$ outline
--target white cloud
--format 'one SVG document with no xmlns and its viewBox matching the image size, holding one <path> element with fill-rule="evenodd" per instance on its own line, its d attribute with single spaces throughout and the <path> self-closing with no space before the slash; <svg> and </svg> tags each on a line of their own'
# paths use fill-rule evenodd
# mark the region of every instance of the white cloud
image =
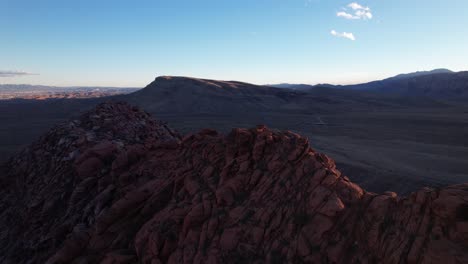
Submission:
<svg viewBox="0 0 468 264">
<path fill-rule="evenodd" d="M 359 4 L 355 2 L 351 3 L 347 6 L 349 7 L 353 9 L 354 10 L 356 10 L 367 9 L 365 8 Z"/>
<path fill-rule="evenodd" d="M 370 8 L 369 7 L 365 7 L 355 2 L 351 3 L 347 6 L 348 8 L 344 8 L 344 11 L 337 12 L 336 16 L 341 17 L 342 17 L 346 19 L 356 19 L 354 20 L 360 19 L 364 19 L 364 20 L 368 19 L 372 19 L 373 16 Z M 353 10 L 351 12 L 347 12 L 348 9 L 349 8 Z"/>
<path fill-rule="evenodd" d="M 357 12 L 355 13 L 357 17 L 365 19 L 372 19 L 373 16 L 371 12 L 369 11 L 361 10 L 357 10 L 359 11 L 355 11 Z"/>
<path fill-rule="evenodd" d="M 22 76 L 33 75 L 37 75 L 35 74 L 26 72 L 18 71 L 4 71 L 0 70 L 0 77 L 11 77 Z"/>
<path fill-rule="evenodd" d="M 337 15 L 338 17 L 342 17 L 348 19 L 359 19 L 359 18 L 351 14 L 347 13 L 343 11 L 342 12 L 338 12 Z"/>
<path fill-rule="evenodd" d="M 334 30 L 330 31 L 331 35 L 341 38 L 346 38 L 353 41 L 356 40 L 356 39 L 353 33 L 343 32 L 341 33 Z"/>
</svg>

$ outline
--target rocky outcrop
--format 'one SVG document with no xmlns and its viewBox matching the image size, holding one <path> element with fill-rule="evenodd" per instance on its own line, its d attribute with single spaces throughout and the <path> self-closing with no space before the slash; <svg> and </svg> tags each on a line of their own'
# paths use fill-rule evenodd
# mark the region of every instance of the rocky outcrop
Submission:
<svg viewBox="0 0 468 264">
<path fill-rule="evenodd" d="M 438 190 L 424 189 L 403 199 L 392 193 L 377 194 L 366 192 L 339 172 L 330 158 L 311 149 L 307 139 L 291 132 L 277 132 L 262 126 L 250 129 L 235 129 L 226 136 L 208 129 L 182 137 L 163 124 L 152 120 L 147 114 L 124 104 L 103 104 L 80 119 L 58 126 L 7 164 L 3 171 L 0 204 L 0 263 L 9 263 L 272 263 L 468 263 L 468 184 Z"/>
</svg>

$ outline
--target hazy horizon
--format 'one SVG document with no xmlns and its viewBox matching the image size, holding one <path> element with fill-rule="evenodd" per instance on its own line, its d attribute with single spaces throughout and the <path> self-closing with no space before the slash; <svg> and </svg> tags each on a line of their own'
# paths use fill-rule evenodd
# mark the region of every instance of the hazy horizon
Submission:
<svg viewBox="0 0 468 264">
<path fill-rule="evenodd" d="M 183 77 L 201 79 L 209 79 L 221 81 L 236 81 L 250 83 L 246 81 L 242 80 L 231 80 L 219 78 L 217 79 L 211 78 L 207 78 L 195 76 L 187 76 L 165 75 L 161 75 L 159 76 L 155 76 L 152 80 L 145 84 L 141 86 L 126 86 L 118 85 L 114 86 L 108 85 L 91 85 L 93 84 L 87 85 L 52 85 L 41 83 L 34 84 L 30 83 L 23 83 L 19 82 L 15 83 L 1 82 L 0 85 L 22 85 L 41 86 L 45 86 L 67 88 L 87 87 L 104 88 L 133 88 L 137 89 L 144 88 L 156 79 L 157 77 L 164 76 Z M 414 73 L 418 71 L 414 71 L 412 72 L 404 72 L 398 73 L 381 78 L 377 79 L 370 79 L 363 82 L 336 83 L 330 82 L 305 83 L 293 82 L 288 82 L 266 83 L 252 83 L 251 84 L 267 86 L 269 85 L 290 84 L 294 84 L 317 85 L 321 84 L 342 85 L 349 85 L 360 84 L 375 81 L 383 80 L 387 78 L 395 77 L 396 75 L 403 74 Z M 447 68 L 439 68 L 435 69 L 421 70 L 423 71 L 431 71 L 439 69 L 445 69 Z M 447 69 L 453 72 L 461 72 L 459 71 L 454 71 L 450 69 Z M 3 79 L 0 77 L 0 82 Z M 7 79 L 9 78 L 2 78 Z"/>
<path fill-rule="evenodd" d="M 194 1 L 141 1 L 137 3 L 124 1 L 95 1 L 87 0 L 76 2 L 51 0 L 41 1 L 22 1 L 0 0 L 0 22 L 4 25 L 0 53 L 0 84 L 24 84 L 62 86 L 88 86 L 143 87 L 160 75 L 185 76 L 209 79 L 242 81 L 257 84 L 293 83 L 314 84 L 322 83 L 339 84 L 354 84 L 387 78 L 398 74 L 444 68 L 459 71 L 467 70 L 468 18 L 464 13 L 468 8 L 468 1 L 454 0 L 443 2 L 433 0 L 395 1 L 293 0 L 289 1 L 271 0 L 221 2 L 212 0 Z"/>
</svg>

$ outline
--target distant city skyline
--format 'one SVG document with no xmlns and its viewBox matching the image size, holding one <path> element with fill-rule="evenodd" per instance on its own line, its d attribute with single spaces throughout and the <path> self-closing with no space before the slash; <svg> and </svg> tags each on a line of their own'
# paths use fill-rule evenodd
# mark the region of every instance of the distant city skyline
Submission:
<svg viewBox="0 0 468 264">
<path fill-rule="evenodd" d="M 248 0 L 228 1 L 204 0 L 116 1 L 0 0 L 0 22 L 3 26 L 0 42 L 0 84 L 33 84 L 37 85 L 143 87 L 160 75 L 169 75 L 224 80 L 235 80 L 259 84 L 290 83 L 315 84 L 319 83 L 350 84 L 382 79 L 403 73 L 445 68 L 455 71 L 468 70 L 468 15 L 468 0 L 437 1 L 433 0 L 368 0 L 364 1 L 322 0 Z"/>
</svg>

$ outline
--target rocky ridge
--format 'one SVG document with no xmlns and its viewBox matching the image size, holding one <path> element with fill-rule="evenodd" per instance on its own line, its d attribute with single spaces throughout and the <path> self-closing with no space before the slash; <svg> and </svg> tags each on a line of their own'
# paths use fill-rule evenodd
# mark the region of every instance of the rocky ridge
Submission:
<svg viewBox="0 0 468 264">
<path fill-rule="evenodd" d="M 182 137 L 162 123 L 152 120 L 149 115 L 124 103 L 107 103 L 99 106 L 79 119 L 58 126 L 4 165 L 0 173 L 0 263 L 9 263 L 279 263 L 468 263 L 468 183 L 441 189 L 423 189 L 403 199 L 392 192 L 380 194 L 366 192 L 338 171 L 332 159 L 311 149 L 307 139 L 291 132 L 277 132 L 262 126 L 250 129 L 235 129 L 226 136 L 208 129 Z"/>
</svg>

